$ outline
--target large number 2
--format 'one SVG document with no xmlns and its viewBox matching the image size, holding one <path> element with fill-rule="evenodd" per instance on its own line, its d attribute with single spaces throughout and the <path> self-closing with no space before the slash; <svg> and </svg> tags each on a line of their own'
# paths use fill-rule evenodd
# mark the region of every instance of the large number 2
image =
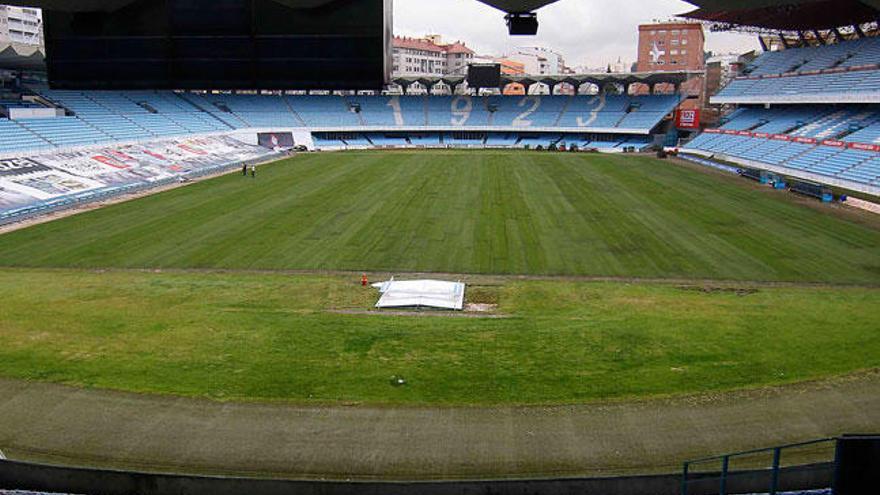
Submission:
<svg viewBox="0 0 880 495">
<path fill-rule="evenodd" d="M 473 109 L 473 102 L 470 96 L 456 96 L 451 103 L 451 112 L 453 116 L 451 120 L 451 124 L 457 126 L 464 126 L 470 117 Z"/>
<path fill-rule="evenodd" d="M 597 109 L 601 110 L 602 104 L 602 98 L 599 96 L 594 96 L 588 100 L 586 105 L 588 110 L 590 114 L 589 118 L 585 120 L 582 116 L 578 116 L 576 120 L 578 127 L 587 127 L 597 120 L 598 116 L 597 113 Z M 595 108 L 591 108 L 595 106 Z"/>
<path fill-rule="evenodd" d="M 513 120 L 512 125 L 515 127 L 528 127 L 533 123 L 527 118 L 537 111 L 541 104 L 541 99 L 537 96 L 526 96 L 517 104 L 521 108 L 531 102 L 531 107 Z"/>
<path fill-rule="evenodd" d="M 392 109 L 396 126 L 403 126 L 405 125 L 399 96 L 394 96 L 390 98 L 390 99 L 386 105 Z"/>
</svg>

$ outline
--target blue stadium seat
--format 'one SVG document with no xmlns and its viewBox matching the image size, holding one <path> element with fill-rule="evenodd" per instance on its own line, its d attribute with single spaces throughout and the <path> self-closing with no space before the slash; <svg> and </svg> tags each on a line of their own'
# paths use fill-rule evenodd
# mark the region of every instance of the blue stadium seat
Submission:
<svg viewBox="0 0 880 495">
<path fill-rule="evenodd" d="M 793 170 L 870 185 L 875 185 L 880 175 L 878 164 L 880 153 L 875 151 L 847 148 L 847 143 L 859 143 L 871 146 L 880 144 L 880 108 L 873 105 L 799 105 L 767 108 L 741 108 L 730 115 L 722 129 L 771 134 L 784 134 L 790 136 L 790 141 L 775 140 L 763 137 L 708 133 L 700 134 L 684 148 L 723 154 L 763 163 L 785 167 Z M 797 138 L 807 138 L 816 140 L 816 144 L 797 142 Z M 823 145 L 822 141 L 829 141 L 829 145 Z"/>
</svg>

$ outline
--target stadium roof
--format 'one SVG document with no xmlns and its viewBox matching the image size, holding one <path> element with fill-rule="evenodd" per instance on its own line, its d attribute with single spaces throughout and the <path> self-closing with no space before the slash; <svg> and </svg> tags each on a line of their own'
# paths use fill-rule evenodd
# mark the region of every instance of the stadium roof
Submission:
<svg viewBox="0 0 880 495">
<path fill-rule="evenodd" d="M 880 0 L 691 0 L 687 0 L 701 8 L 682 15 L 689 18 L 734 26 L 745 26 L 784 31 L 802 31 L 828 29 L 871 22 L 880 19 Z"/>
<path fill-rule="evenodd" d="M 33 46 L 14 44 L 0 43 L 0 67 L 9 70 L 34 71 L 41 71 L 45 70 L 45 55 L 40 48 Z"/>
<path fill-rule="evenodd" d="M 880 0 L 686 0 L 699 8 L 682 16 L 694 19 L 736 26 L 748 26 L 768 29 L 794 31 L 832 28 L 870 22 L 880 19 Z M 3 0 L 7 4 L 37 7 L 62 11 L 114 11 L 137 0 Z M 536 10 L 559 0 L 478 0 L 506 12 L 526 12 Z M 325 5 L 335 0 L 274 0 L 280 3 L 299 8 L 313 8 Z"/>
<path fill-rule="evenodd" d="M 133 3 L 138 0 L 4 0 L 3 4 L 31 7 L 37 7 L 50 10 L 76 12 L 103 11 L 111 12 L 119 9 L 129 4 Z M 336 0 L 274 0 L 276 2 L 298 8 L 316 8 L 331 3 Z"/>
</svg>

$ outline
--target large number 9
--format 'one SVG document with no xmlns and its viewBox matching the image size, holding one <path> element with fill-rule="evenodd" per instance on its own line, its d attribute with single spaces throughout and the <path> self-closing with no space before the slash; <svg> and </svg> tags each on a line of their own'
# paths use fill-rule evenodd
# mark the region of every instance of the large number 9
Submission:
<svg viewBox="0 0 880 495">
<path fill-rule="evenodd" d="M 456 96 L 451 103 L 451 112 L 453 116 L 450 123 L 455 126 L 464 126 L 470 117 L 473 109 L 473 102 L 470 96 Z"/>
</svg>

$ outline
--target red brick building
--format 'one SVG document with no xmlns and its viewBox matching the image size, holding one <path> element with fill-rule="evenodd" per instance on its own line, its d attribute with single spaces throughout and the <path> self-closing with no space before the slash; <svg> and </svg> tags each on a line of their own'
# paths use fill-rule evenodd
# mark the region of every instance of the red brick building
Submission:
<svg viewBox="0 0 880 495">
<path fill-rule="evenodd" d="M 686 22 L 671 22 L 654 24 L 640 25 L 637 65 L 637 71 L 642 72 L 681 71 L 696 71 L 705 72 L 705 36 L 702 24 Z M 703 106 L 704 98 L 704 77 L 695 77 L 682 85 L 681 90 L 694 98 L 686 101 L 682 104 L 682 108 L 699 108 Z M 661 92 L 672 92 L 675 87 L 662 85 L 655 90 Z M 638 93 L 647 92 L 647 88 L 639 88 Z"/>
<path fill-rule="evenodd" d="M 639 41 L 637 67 L 638 72 L 675 71 L 689 70 L 696 71 L 702 71 L 705 67 L 704 51 L 705 47 L 705 37 L 702 25 L 698 23 L 681 23 L 644 24 L 639 26 Z"/>
</svg>

